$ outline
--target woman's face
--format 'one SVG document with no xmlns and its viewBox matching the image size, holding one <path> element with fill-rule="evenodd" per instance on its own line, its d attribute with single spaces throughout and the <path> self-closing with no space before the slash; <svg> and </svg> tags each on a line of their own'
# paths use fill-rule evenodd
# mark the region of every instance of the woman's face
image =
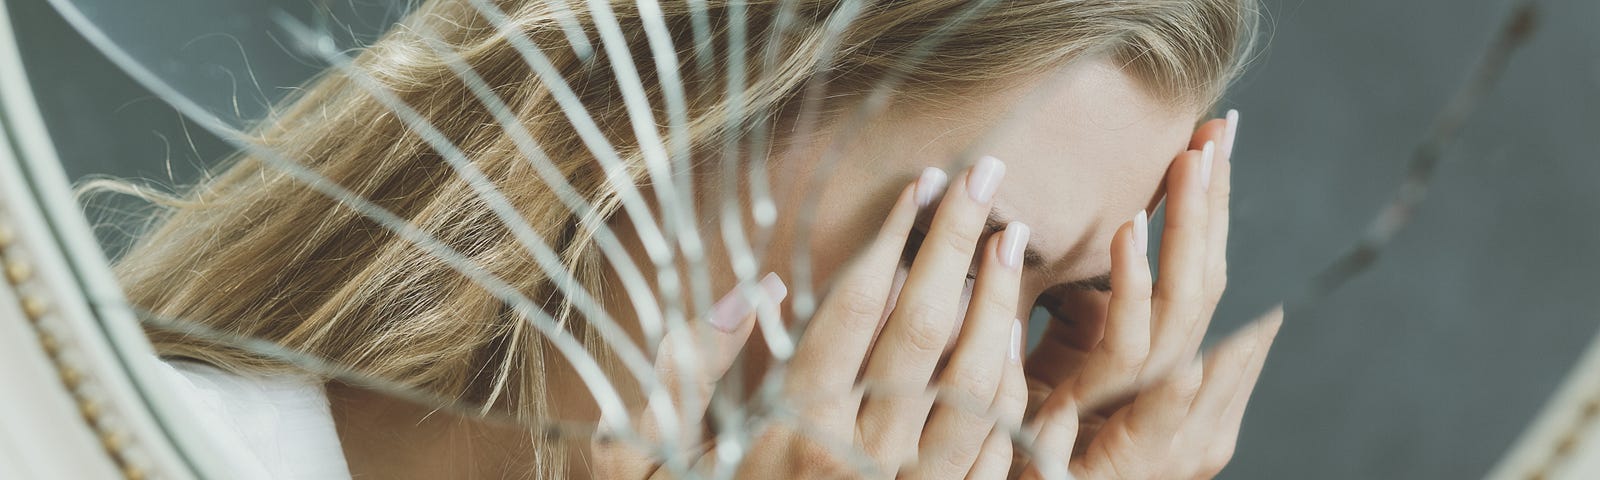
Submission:
<svg viewBox="0 0 1600 480">
<path fill-rule="evenodd" d="M 805 236 L 793 235 L 801 226 L 794 224 L 808 195 L 819 202 L 809 236 L 815 274 L 823 286 L 873 236 L 896 195 L 927 166 L 948 167 L 948 162 L 1009 115 L 1020 114 L 982 154 L 997 157 L 1008 166 L 990 218 L 1000 226 L 1016 220 L 1032 227 L 1031 251 L 1042 261 L 1026 270 L 1017 311 L 1026 313 L 1043 291 L 1075 283 L 1103 283 L 1110 264 L 1108 249 L 1113 233 L 1140 210 L 1155 207 L 1162 195 L 1162 179 L 1173 156 L 1185 150 L 1200 112 L 1193 107 L 1175 107 L 1145 90 L 1141 83 L 1108 60 L 1087 60 L 1074 63 L 1059 79 L 1038 76 L 974 96 L 951 98 L 936 106 L 894 107 L 856 132 L 828 131 L 801 157 L 774 162 L 774 197 L 779 203 L 779 221 L 768 260 L 781 275 L 792 268 L 789 257 Z M 824 178 L 817 193 L 808 181 L 824 148 L 844 134 L 853 136 L 841 159 Z"/>
</svg>

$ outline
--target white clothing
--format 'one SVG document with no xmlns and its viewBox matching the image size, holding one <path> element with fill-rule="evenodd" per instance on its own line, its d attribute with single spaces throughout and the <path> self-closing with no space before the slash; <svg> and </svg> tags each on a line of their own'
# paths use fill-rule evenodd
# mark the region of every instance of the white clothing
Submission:
<svg viewBox="0 0 1600 480">
<path fill-rule="evenodd" d="M 169 368 L 159 369 L 171 375 L 170 385 L 184 389 L 181 396 L 189 399 L 201 424 L 206 426 L 216 440 L 230 444 L 220 446 L 223 452 L 247 452 L 246 458 L 233 459 L 238 469 L 239 478 L 346 480 L 351 478 L 336 430 L 323 383 L 314 377 L 302 375 L 255 376 L 234 374 L 206 364 L 181 360 L 164 360 L 159 362 Z"/>
</svg>

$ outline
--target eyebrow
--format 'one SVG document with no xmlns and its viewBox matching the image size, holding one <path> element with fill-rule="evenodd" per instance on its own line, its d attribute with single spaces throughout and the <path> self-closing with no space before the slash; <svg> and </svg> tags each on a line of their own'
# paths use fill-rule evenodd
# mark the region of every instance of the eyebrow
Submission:
<svg viewBox="0 0 1600 480">
<path fill-rule="evenodd" d="M 1023 262 L 1026 267 L 1038 270 L 1047 270 L 1050 263 L 1038 249 L 1031 237 L 1029 243 L 1024 247 Z M 992 208 L 985 222 L 985 230 L 991 234 L 1003 231 L 1013 221 Z"/>
<path fill-rule="evenodd" d="M 1098 275 L 1066 283 L 1063 287 L 1076 290 L 1110 291 L 1110 273 L 1106 272 Z M 1043 272 L 1048 272 L 1053 263 L 1045 258 L 1031 238 L 1029 244 L 1024 248 L 1023 262 L 1026 267 Z M 1012 220 L 995 210 L 991 210 L 985 222 L 985 229 L 992 234 L 1003 231 Z"/>
<path fill-rule="evenodd" d="M 1065 288 L 1075 290 L 1086 290 L 1102 292 L 1109 292 L 1112 290 L 1111 285 L 1111 274 L 1107 272 L 1095 276 L 1070 282 L 1064 285 Z"/>
</svg>

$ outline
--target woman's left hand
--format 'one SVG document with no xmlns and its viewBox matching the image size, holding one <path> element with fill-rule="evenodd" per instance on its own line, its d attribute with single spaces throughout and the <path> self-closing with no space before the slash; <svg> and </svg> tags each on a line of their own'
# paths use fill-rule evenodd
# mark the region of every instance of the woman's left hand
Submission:
<svg viewBox="0 0 1600 480">
<path fill-rule="evenodd" d="M 1148 238 L 1144 214 L 1120 228 L 1112 243 L 1112 293 L 1082 291 L 1054 292 L 1050 312 L 1069 321 L 1052 320 L 1039 347 L 1029 357 L 1026 371 L 1038 402 L 1029 427 L 1036 433 L 1032 458 L 1023 472 L 1024 478 L 1051 478 L 1068 471 L 1079 479 L 1180 478 L 1211 478 L 1231 460 L 1244 409 L 1281 320 L 1281 311 L 1273 312 L 1246 331 L 1230 338 L 1201 360 L 1194 359 L 1226 284 L 1226 250 L 1231 146 L 1237 119 L 1233 113 L 1228 120 L 1212 120 L 1198 128 L 1189 148 L 1171 164 L 1167 178 L 1167 218 L 1160 258 L 1162 276 L 1152 283 L 1147 251 Z"/>
</svg>

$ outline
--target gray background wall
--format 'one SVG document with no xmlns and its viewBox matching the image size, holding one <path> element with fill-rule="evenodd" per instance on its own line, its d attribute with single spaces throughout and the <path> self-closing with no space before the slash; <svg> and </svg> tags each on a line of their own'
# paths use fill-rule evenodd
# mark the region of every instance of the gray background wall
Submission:
<svg viewBox="0 0 1600 480">
<path fill-rule="evenodd" d="M 1468 478 L 1483 475 L 1532 417 L 1600 326 L 1600 296 L 1593 293 L 1600 246 L 1600 113 L 1600 3 L 1589 0 L 1543 1 L 1540 29 L 1459 140 L 1450 145 L 1430 198 L 1373 269 L 1327 299 L 1290 312 L 1250 410 L 1236 459 L 1224 478 Z M 1313 272 L 1358 238 L 1360 230 L 1400 183 L 1408 156 L 1497 28 L 1511 3 L 1505 0 L 1393 0 L 1267 1 L 1269 27 L 1262 54 L 1227 101 L 1245 113 L 1236 169 L 1232 286 L 1217 321 L 1229 327 L 1291 293 Z M 177 115 L 88 46 L 41 1 L 8 0 L 44 110 L 71 175 L 103 174 L 164 180 L 190 178 L 197 167 L 228 152 L 221 143 L 184 126 Z M 306 68 L 286 64 L 256 68 Z"/>
</svg>

